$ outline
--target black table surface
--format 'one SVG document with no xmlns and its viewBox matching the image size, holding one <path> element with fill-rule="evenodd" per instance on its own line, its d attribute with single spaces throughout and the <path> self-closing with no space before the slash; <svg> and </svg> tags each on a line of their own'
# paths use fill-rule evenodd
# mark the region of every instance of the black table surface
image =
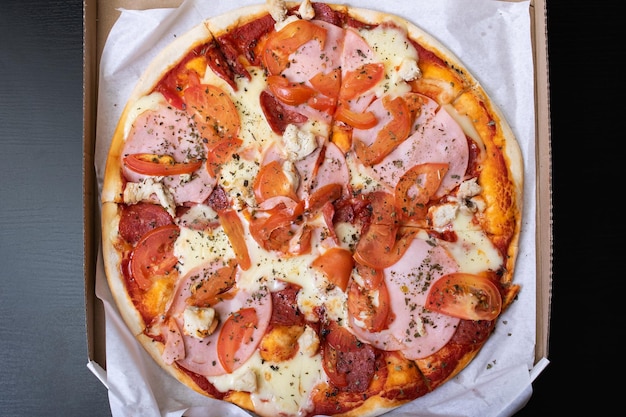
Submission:
<svg viewBox="0 0 626 417">
<path fill-rule="evenodd" d="M 107 390 L 88 369 L 83 279 L 82 136 L 82 3 L 77 0 L 4 0 L 0 9 L 0 342 L 0 416 L 110 416 Z M 618 393 L 621 364 L 620 345 L 614 340 L 623 326 L 618 312 L 623 294 L 619 259 L 625 245 L 617 237 L 624 231 L 621 201 L 624 175 L 618 175 L 618 167 L 624 166 L 620 143 L 624 140 L 623 76 L 620 67 L 624 54 L 622 28 L 607 18 L 619 14 L 610 1 L 582 2 L 548 0 L 548 16 L 552 131 L 554 230 L 552 315 L 549 348 L 550 363 L 536 381 L 530 403 L 515 416 L 541 416 L 575 409 L 580 414 L 607 415 L 621 398 Z"/>
</svg>

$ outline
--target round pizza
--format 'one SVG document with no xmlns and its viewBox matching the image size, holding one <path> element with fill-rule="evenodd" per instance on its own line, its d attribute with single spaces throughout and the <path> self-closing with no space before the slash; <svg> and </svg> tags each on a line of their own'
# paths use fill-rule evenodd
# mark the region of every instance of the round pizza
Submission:
<svg viewBox="0 0 626 417">
<path fill-rule="evenodd" d="M 123 111 L 109 148 L 102 191 L 103 260 L 108 284 L 125 323 L 154 360 L 180 382 L 205 396 L 232 403 L 259 416 L 376 416 L 430 393 L 462 371 L 490 338 L 497 321 L 521 290 L 513 279 L 521 225 L 523 169 L 520 148 L 506 120 L 477 81 L 457 58 L 432 36 L 400 16 L 349 6 L 304 0 L 300 3 L 270 1 L 206 19 L 158 53 L 137 83 Z"/>
</svg>

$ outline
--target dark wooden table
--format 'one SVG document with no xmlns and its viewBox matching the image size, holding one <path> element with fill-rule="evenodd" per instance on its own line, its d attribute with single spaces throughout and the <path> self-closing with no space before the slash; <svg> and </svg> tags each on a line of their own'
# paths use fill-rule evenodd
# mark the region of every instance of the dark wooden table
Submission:
<svg viewBox="0 0 626 417">
<path fill-rule="evenodd" d="M 107 390 L 86 367 L 87 356 L 83 278 L 82 147 L 82 3 L 77 0 L 3 0 L 0 11 L 0 416 L 110 416 Z M 607 1 L 578 2 L 548 1 L 551 72 L 554 211 L 554 280 L 549 365 L 536 381 L 532 398 L 518 416 L 547 416 L 573 409 L 581 415 L 611 415 L 606 410 L 622 403 L 617 381 L 624 375 L 616 373 L 624 356 L 613 350 L 620 346 L 614 340 L 625 325 L 618 318 L 623 302 L 623 211 L 621 202 L 624 186 L 624 158 L 619 143 L 624 141 L 623 75 L 611 74 L 619 56 L 623 57 L 623 28 L 607 20 L 614 6 Z"/>
</svg>

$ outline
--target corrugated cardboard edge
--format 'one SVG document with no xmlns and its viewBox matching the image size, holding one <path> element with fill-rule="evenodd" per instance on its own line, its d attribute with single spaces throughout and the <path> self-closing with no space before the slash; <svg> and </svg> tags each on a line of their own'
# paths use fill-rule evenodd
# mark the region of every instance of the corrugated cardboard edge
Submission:
<svg viewBox="0 0 626 417">
<path fill-rule="evenodd" d="M 98 3 L 98 0 L 83 0 L 84 30 L 84 69 L 83 74 L 84 80 L 83 103 L 84 121 L 83 161 L 84 255 L 85 292 L 88 362 L 94 362 L 106 370 L 104 313 L 101 301 L 95 295 L 95 274 L 98 244 L 100 237 L 97 206 L 98 202 L 94 163 L 99 57 L 111 27 L 119 15 L 118 7 L 135 8 L 174 7 L 180 4 L 180 0 L 152 0 L 139 2 L 128 0 L 116 0 Z M 537 198 L 538 204 L 536 222 L 537 272 L 537 311 L 535 359 L 536 364 L 548 357 L 549 343 L 549 328 L 552 280 L 552 208 L 550 122 L 546 6 L 546 0 L 531 0 L 530 12 L 532 24 L 535 74 L 536 122 L 536 152 Z"/>
<path fill-rule="evenodd" d="M 535 357 L 535 362 L 548 357 L 549 345 L 549 331 L 552 288 L 552 256 L 553 240 L 552 207 L 550 107 L 549 98 L 549 71 L 548 60 L 546 0 L 531 1 L 531 8 L 534 62 L 535 67 L 536 133 L 536 173 L 537 181 L 536 196 L 538 204 L 536 211 L 537 284 L 537 327 Z"/>
<path fill-rule="evenodd" d="M 96 124 L 97 96 L 98 52 L 96 38 L 97 31 L 96 27 L 97 23 L 96 0 L 83 0 L 83 185 L 83 206 L 84 226 L 83 230 L 84 246 L 84 269 L 86 308 L 86 322 L 88 357 L 89 361 L 94 360 L 105 368 L 104 315 L 101 301 L 95 296 L 95 277 L 99 230 L 97 216 L 97 188 L 94 163 L 94 155 Z"/>
</svg>

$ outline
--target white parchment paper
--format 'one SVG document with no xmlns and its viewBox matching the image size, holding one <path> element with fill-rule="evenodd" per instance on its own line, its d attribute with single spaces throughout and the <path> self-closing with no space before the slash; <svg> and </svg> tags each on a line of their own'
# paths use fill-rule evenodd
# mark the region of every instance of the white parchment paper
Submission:
<svg viewBox="0 0 626 417">
<path fill-rule="evenodd" d="M 433 392 L 385 415 L 390 417 L 411 416 L 415 417 L 464 416 L 488 417 L 510 416 L 526 404 L 532 392 L 532 380 L 547 360 L 534 367 L 536 309 L 535 198 L 535 129 L 534 86 L 529 1 L 512 2 L 489 0 L 350 0 L 345 4 L 398 14 L 430 33 L 455 54 L 481 84 L 509 122 L 520 144 L 523 153 L 525 178 L 523 227 L 515 281 L 523 287 L 518 298 L 498 321 L 495 332 L 473 362 L 455 378 Z M 105 162 L 112 135 L 124 106 L 137 80 L 153 57 L 170 42 L 205 19 L 245 5 L 258 4 L 263 0 L 185 0 L 178 9 L 124 10 L 111 31 L 101 58 L 95 162 L 100 193 Z M 183 386 L 158 366 L 136 341 L 119 315 L 107 284 L 100 253 L 96 273 L 96 294 L 105 304 L 107 373 L 95 372 L 108 386 L 112 416 L 198 416 L 207 417 L 250 416 L 246 412 L 230 404 L 204 397 Z"/>
</svg>

